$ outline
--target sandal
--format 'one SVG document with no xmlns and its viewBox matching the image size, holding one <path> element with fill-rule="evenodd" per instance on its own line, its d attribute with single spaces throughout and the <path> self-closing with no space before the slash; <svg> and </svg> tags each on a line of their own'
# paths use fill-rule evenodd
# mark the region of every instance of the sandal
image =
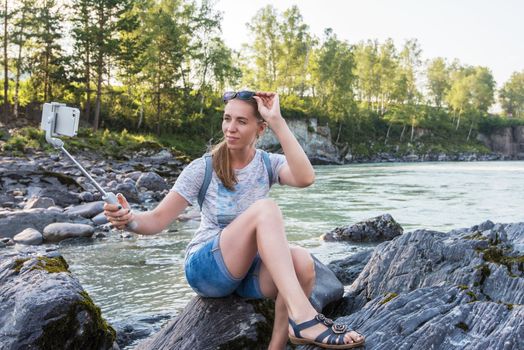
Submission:
<svg viewBox="0 0 524 350">
<path fill-rule="evenodd" d="M 294 335 L 288 335 L 292 344 L 299 345 L 313 344 L 319 347 L 330 349 L 348 349 L 358 347 L 364 345 L 364 338 L 360 341 L 347 344 L 344 341 L 346 333 L 351 331 L 347 325 L 336 324 L 330 319 L 319 313 L 311 320 L 298 324 L 296 324 L 293 320 L 289 319 L 289 324 L 292 326 Z M 300 335 L 300 331 L 322 323 L 329 328 L 323 332 L 314 340 L 304 338 Z M 324 343 L 323 340 L 327 340 Z"/>
</svg>

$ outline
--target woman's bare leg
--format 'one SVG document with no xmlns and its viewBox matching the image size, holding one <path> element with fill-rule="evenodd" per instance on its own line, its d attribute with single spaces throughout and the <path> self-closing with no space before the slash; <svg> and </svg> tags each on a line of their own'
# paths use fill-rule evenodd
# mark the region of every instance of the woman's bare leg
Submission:
<svg viewBox="0 0 524 350">
<path fill-rule="evenodd" d="M 257 251 L 258 251 L 286 307 L 289 317 L 297 323 L 303 322 L 313 318 L 317 313 L 310 303 L 301 287 L 294 269 L 291 254 L 285 234 L 283 218 L 277 205 L 272 199 L 264 199 L 256 202 L 240 215 L 223 230 L 220 239 L 220 248 L 226 265 L 230 273 L 235 277 L 243 277 L 248 270 Z M 327 328 L 320 323 L 301 332 L 302 336 L 309 339 L 314 339 Z M 358 341 L 357 333 L 353 332 L 345 337 L 346 343 L 351 343 L 353 338 Z"/>
<path fill-rule="evenodd" d="M 285 349 L 289 338 L 288 333 L 288 314 L 287 309 L 282 297 L 278 293 L 267 268 L 262 264 L 260 269 L 259 278 L 262 291 L 266 295 L 266 290 L 276 293 L 275 310 L 275 317 L 272 335 L 268 350 L 280 350 Z M 313 289 L 315 280 L 315 271 L 314 262 L 310 254 L 306 249 L 298 247 L 290 247 L 294 268 L 300 284 L 306 296 L 309 298 Z"/>
</svg>

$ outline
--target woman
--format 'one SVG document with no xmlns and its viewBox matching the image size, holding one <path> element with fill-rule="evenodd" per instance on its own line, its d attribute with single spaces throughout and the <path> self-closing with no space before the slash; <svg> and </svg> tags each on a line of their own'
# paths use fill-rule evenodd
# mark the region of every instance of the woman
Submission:
<svg viewBox="0 0 524 350">
<path fill-rule="evenodd" d="M 314 264 L 311 255 L 303 248 L 289 246 L 285 233 L 282 215 L 276 203 L 267 197 L 271 185 L 276 182 L 296 187 L 307 187 L 315 181 L 314 169 L 281 114 L 278 95 L 274 93 L 242 91 L 224 94 L 225 107 L 222 124 L 224 140 L 212 150 L 212 177 L 201 204 L 201 225 L 186 250 L 185 271 L 190 286 L 200 295 L 206 297 L 221 297 L 234 293 L 247 298 L 275 298 L 275 321 L 269 349 L 284 349 L 288 339 L 297 344 L 314 344 L 327 348 L 345 349 L 362 345 L 365 339 L 356 332 L 332 325 L 332 321 L 317 313 L 308 300 L 315 278 Z M 119 195 L 120 206 L 105 204 L 105 213 L 109 221 L 117 228 L 131 227 L 134 232 L 146 235 L 160 232 L 179 216 L 188 205 L 196 201 L 203 184 L 206 170 L 206 156 L 193 161 L 182 171 L 171 191 L 153 211 L 139 213 L 132 213 L 125 198 Z M 273 130 L 283 149 L 285 155 L 267 154 L 255 148 L 255 142 L 268 126 Z"/>
</svg>

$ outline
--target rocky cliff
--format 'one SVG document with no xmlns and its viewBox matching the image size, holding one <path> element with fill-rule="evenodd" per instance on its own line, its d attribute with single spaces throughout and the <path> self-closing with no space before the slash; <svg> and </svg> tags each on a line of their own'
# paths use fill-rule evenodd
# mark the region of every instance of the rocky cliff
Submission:
<svg viewBox="0 0 524 350">
<path fill-rule="evenodd" d="M 512 159 L 524 159 L 524 126 L 514 126 L 512 127 L 506 127 L 497 129 L 489 135 L 480 133 L 478 134 L 477 139 L 482 142 L 495 153 L 499 153 Z"/>
<path fill-rule="evenodd" d="M 308 121 L 302 120 L 287 120 L 288 125 L 310 159 L 313 164 L 342 164 L 340 151 L 332 142 L 330 129 L 326 126 L 318 126 L 316 118 Z M 266 133 L 258 140 L 257 146 L 264 149 L 275 152 L 281 151 L 280 145 L 274 133 L 268 129 Z"/>
</svg>

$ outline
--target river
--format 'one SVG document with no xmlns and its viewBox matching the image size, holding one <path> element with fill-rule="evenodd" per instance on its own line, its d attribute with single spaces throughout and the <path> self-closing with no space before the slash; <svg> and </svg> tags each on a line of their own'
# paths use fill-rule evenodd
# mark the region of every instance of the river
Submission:
<svg viewBox="0 0 524 350">
<path fill-rule="evenodd" d="M 421 228 L 443 231 L 474 225 L 488 219 L 497 222 L 513 222 L 524 221 L 524 161 L 513 162 L 431 163 L 394 163 L 315 167 L 317 177 L 314 185 L 306 189 L 296 189 L 278 185 L 273 187 L 271 194 L 283 210 L 289 241 L 308 248 L 325 263 L 368 247 L 362 244 L 328 243 L 319 240 L 319 235 L 336 227 L 350 224 L 388 212 L 407 231 Z M 183 269 L 184 250 L 199 222 L 176 222 L 166 231 L 158 235 L 121 239 L 117 233 L 109 234 L 108 238 L 80 243 L 64 243 L 59 249 L 70 264 L 70 268 L 102 310 L 104 317 L 113 323 L 132 323 L 159 315 L 175 315 L 195 295 L 185 281 Z M 156 329 L 161 321 L 151 321 Z"/>
</svg>

